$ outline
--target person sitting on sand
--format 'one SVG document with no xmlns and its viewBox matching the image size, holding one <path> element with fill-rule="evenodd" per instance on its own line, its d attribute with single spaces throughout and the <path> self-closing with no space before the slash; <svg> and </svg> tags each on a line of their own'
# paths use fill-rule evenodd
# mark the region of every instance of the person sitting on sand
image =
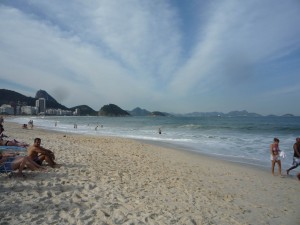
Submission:
<svg viewBox="0 0 300 225">
<path fill-rule="evenodd" d="M 1 165 L 0 168 L 0 172 L 11 172 L 15 170 L 19 170 L 18 173 L 19 175 L 24 176 L 24 175 L 22 172 L 25 167 L 28 168 L 33 171 L 38 170 L 44 170 L 46 169 L 37 164 L 27 156 L 18 156 L 17 157 L 18 153 L 4 153 L 0 152 L 0 161 Z"/>
<path fill-rule="evenodd" d="M 3 137 L 0 137 L 0 146 L 15 146 L 22 147 L 26 147 L 30 146 L 28 144 L 24 142 L 20 142 L 15 139 L 11 140 L 5 140 L 1 138 Z"/>
<path fill-rule="evenodd" d="M 39 138 L 35 138 L 34 140 L 34 144 L 27 149 L 28 153 L 28 156 L 35 162 L 40 165 L 42 165 L 43 161 L 45 161 L 53 168 L 61 167 L 53 160 L 55 160 L 55 156 L 53 152 L 40 146 L 41 144 L 41 139 Z"/>
<path fill-rule="evenodd" d="M 272 165 L 272 173 L 274 176 L 274 170 L 276 162 L 278 165 L 278 169 L 280 177 L 281 175 L 281 162 L 279 154 L 280 153 L 279 144 L 279 140 L 278 138 L 274 138 L 274 140 L 272 144 L 270 146 L 270 150 Z"/>
<path fill-rule="evenodd" d="M 289 168 L 286 172 L 287 172 L 287 175 L 289 175 L 290 170 L 292 170 L 296 168 L 300 165 L 300 138 L 298 138 L 300 137 L 296 138 L 296 143 L 294 143 L 293 148 L 294 152 L 293 159 L 293 166 Z"/>
<path fill-rule="evenodd" d="M 0 123 L 0 139 L 4 138 L 3 137 L 7 138 L 8 136 L 4 134 L 4 129 L 2 125 Z"/>
</svg>

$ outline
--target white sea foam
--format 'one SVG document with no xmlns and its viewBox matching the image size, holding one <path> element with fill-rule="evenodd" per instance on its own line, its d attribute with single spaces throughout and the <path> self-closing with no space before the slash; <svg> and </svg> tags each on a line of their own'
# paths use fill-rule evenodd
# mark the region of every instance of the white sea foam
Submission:
<svg viewBox="0 0 300 225">
<path fill-rule="evenodd" d="M 15 117 L 8 120 L 22 124 L 26 123 L 30 120 L 34 120 L 34 125 L 45 129 L 63 132 L 67 132 L 100 136 L 114 136 L 166 143 L 179 146 L 184 149 L 245 163 L 254 164 L 260 166 L 270 166 L 269 154 L 269 146 L 275 136 L 280 138 L 280 148 L 286 152 L 286 157 L 282 162 L 284 167 L 289 167 L 292 160 L 292 146 L 300 132 L 300 117 L 288 118 L 271 118 L 267 117 L 251 118 L 229 118 L 175 117 L 72 117 Z M 158 134 L 158 128 L 162 128 L 162 135 Z M 74 124 L 77 124 L 77 129 L 74 129 Z"/>
</svg>

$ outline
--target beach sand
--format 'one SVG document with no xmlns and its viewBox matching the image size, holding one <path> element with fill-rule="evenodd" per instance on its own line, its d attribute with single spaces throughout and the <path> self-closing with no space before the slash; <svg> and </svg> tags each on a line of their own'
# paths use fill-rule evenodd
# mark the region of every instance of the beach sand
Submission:
<svg viewBox="0 0 300 225">
<path fill-rule="evenodd" d="M 112 137 L 98 137 L 52 132 L 35 128 L 31 130 L 20 129 L 22 125 L 4 122 L 6 134 L 13 138 L 32 144 L 35 137 L 41 137 L 43 147 L 54 150 L 58 163 L 62 164 L 61 168 L 53 169 L 49 167 L 47 172 L 37 172 L 25 171 L 26 179 L 19 177 L 8 178 L 5 174 L 1 174 L 0 179 L 0 224 L 169 224 L 226 224 L 230 225 L 239 224 L 281 224 L 290 225 L 300 224 L 300 183 L 295 176 L 284 177 L 272 176 L 270 171 L 266 171 L 251 167 L 228 162 L 201 155 L 147 144 L 138 141 Z"/>
</svg>

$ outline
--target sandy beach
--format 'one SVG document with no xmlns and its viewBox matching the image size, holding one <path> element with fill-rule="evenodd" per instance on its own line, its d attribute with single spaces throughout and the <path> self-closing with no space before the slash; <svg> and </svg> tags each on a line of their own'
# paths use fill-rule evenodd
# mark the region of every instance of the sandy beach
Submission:
<svg viewBox="0 0 300 225">
<path fill-rule="evenodd" d="M 21 125 L 5 122 L 4 127 L 9 137 L 32 144 L 35 137 L 41 137 L 43 147 L 54 150 L 58 163 L 63 165 L 57 169 L 53 169 L 47 166 L 47 172 L 37 172 L 25 171 L 26 179 L 19 177 L 8 178 L 5 174 L 1 174 L 0 217 L 0 224 L 150 224 L 231 224 L 278 224 L 293 225 L 300 224 L 300 215 L 299 211 L 300 201 L 300 183 L 295 176 L 272 176 L 270 171 L 265 171 L 260 169 L 228 162 L 197 154 L 152 145 L 133 140 L 119 138 L 87 136 L 53 132 L 39 129 L 21 129 Z"/>
</svg>

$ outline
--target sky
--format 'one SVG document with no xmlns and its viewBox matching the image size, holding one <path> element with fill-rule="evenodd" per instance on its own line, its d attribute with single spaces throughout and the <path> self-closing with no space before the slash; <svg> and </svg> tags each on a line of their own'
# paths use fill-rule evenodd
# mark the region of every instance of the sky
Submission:
<svg viewBox="0 0 300 225">
<path fill-rule="evenodd" d="M 242 0 L 74 0 L 70 1 L 52 0 L 0 0 L 0 88 L 12 90 L 33 98 L 38 90 L 45 90 L 60 103 L 68 107 L 87 105 L 98 111 L 103 105 L 113 103 L 126 110 L 131 110 L 138 107 L 152 111 L 160 111 L 174 113 L 205 112 L 229 112 L 235 110 L 245 110 L 266 115 L 272 114 L 279 115 L 290 113 L 300 116 L 300 0 Z"/>
</svg>

